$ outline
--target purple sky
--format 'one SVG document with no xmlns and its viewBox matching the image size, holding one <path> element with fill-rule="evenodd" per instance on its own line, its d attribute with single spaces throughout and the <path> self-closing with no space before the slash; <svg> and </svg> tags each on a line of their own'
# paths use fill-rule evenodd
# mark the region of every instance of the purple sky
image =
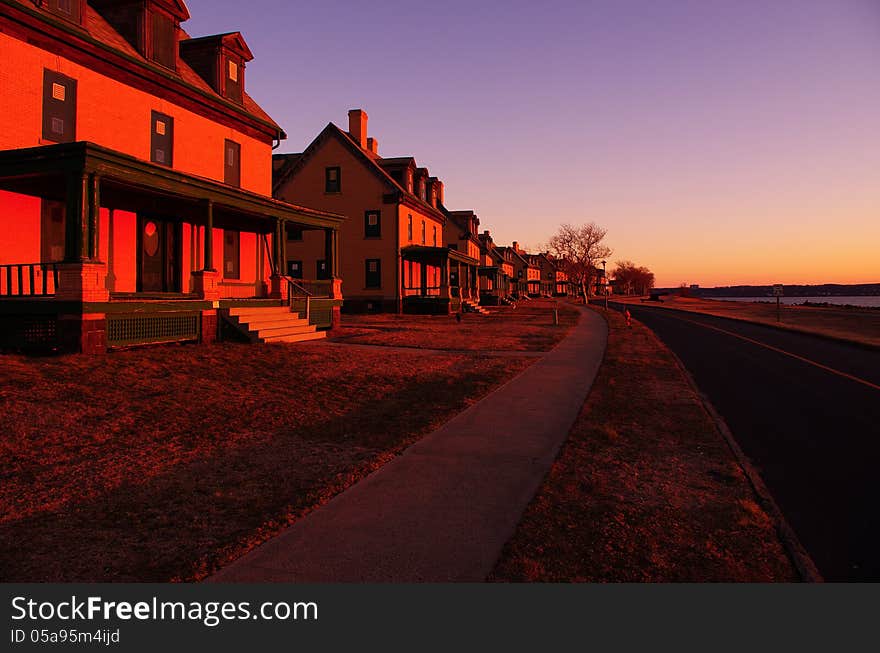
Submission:
<svg viewBox="0 0 880 653">
<path fill-rule="evenodd" d="M 880 2 L 876 0 L 604 0 L 572 2 L 475 1 L 413 2 L 291 2 L 284 0 L 187 0 L 193 17 L 184 27 L 194 36 L 241 30 L 256 57 L 247 70 L 248 90 L 290 135 L 280 151 L 301 151 L 330 120 L 345 128 L 348 108 L 365 108 L 382 156 L 413 155 L 446 183 L 446 204 L 452 209 L 474 209 L 499 242 L 515 240 L 534 248 L 546 242 L 560 223 L 595 221 L 606 227 L 613 260 L 631 259 L 656 271 L 659 285 L 880 281 Z"/>
</svg>

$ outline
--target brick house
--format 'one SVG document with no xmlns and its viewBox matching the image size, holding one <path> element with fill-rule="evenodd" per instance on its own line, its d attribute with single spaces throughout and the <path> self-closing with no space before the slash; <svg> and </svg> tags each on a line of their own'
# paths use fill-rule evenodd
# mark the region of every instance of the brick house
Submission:
<svg viewBox="0 0 880 653">
<path fill-rule="evenodd" d="M 343 217 L 278 201 L 271 194 L 271 151 L 286 134 L 245 92 L 245 68 L 253 57 L 239 32 L 191 39 L 179 25 L 190 17 L 184 2 L 172 0 L 4 0 L 0 5 L 0 197 L 4 223 L 0 235 L 0 347 L 42 346 L 97 353 L 110 347 L 159 341 L 216 339 L 220 320 L 244 306 L 274 310 L 290 301 L 290 287 L 281 274 L 285 231 L 315 230 L 331 241 Z M 338 300 L 338 288 L 329 290 L 323 310 L 328 321 Z"/>
<path fill-rule="evenodd" d="M 347 216 L 340 229 L 338 265 L 345 290 L 343 310 L 352 312 L 381 311 L 424 313 L 447 313 L 455 309 L 457 300 L 452 289 L 452 273 L 462 267 L 478 267 L 478 261 L 467 254 L 444 246 L 444 232 L 448 218 L 444 206 L 444 185 L 411 157 L 383 158 L 378 153 L 378 141 L 367 134 L 368 116 L 362 109 L 349 110 L 349 128 L 346 132 L 330 122 L 302 153 L 276 155 L 274 161 L 274 195 L 283 200 L 295 198 L 304 204 Z M 324 278 L 328 273 L 320 238 L 312 233 L 296 233 L 287 244 L 287 270 L 290 276 L 307 280 Z"/>
<path fill-rule="evenodd" d="M 510 249 L 496 246 L 489 230 L 485 230 L 477 236 L 480 244 L 480 266 L 478 270 L 480 299 L 482 304 L 489 305 L 497 305 L 510 302 L 515 288 L 516 278 L 514 269 L 513 254 Z"/>
<path fill-rule="evenodd" d="M 512 245 L 502 249 L 510 254 L 514 270 L 514 288 L 513 293 L 519 298 L 524 297 L 535 297 L 541 295 L 541 268 L 531 260 L 529 256 L 519 245 L 517 241 L 513 241 Z"/>
</svg>

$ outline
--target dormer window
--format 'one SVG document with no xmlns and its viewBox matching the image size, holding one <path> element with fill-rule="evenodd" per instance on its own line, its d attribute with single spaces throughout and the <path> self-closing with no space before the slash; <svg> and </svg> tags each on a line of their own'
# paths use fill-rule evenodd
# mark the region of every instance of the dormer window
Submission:
<svg viewBox="0 0 880 653">
<path fill-rule="evenodd" d="M 230 58 L 226 58 L 225 96 L 229 99 L 240 104 L 243 100 L 242 95 L 242 83 L 241 76 L 242 68 L 240 64 L 237 60 Z"/>
<path fill-rule="evenodd" d="M 177 66 L 177 25 L 172 17 L 157 11 L 153 11 L 151 19 L 151 51 L 150 56 L 151 60 L 169 69 L 176 70 Z"/>
<path fill-rule="evenodd" d="M 54 14 L 62 17 L 74 23 L 81 24 L 82 20 L 82 0 L 44 0 L 42 6 L 48 11 Z"/>
</svg>

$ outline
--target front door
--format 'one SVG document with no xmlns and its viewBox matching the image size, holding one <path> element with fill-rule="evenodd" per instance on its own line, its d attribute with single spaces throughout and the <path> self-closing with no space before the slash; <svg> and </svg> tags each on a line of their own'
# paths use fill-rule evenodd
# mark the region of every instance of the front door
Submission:
<svg viewBox="0 0 880 653">
<path fill-rule="evenodd" d="M 169 221 L 145 216 L 138 216 L 138 269 L 137 288 L 138 292 L 180 292 L 180 224 Z"/>
</svg>

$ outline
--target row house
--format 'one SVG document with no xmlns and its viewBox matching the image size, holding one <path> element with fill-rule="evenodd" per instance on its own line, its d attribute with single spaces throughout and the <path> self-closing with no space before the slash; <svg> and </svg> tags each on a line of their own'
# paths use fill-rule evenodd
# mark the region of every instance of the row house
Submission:
<svg viewBox="0 0 880 653">
<path fill-rule="evenodd" d="M 496 246 L 490 232 L 486 230 L 477 236 L 480 244 L 480 265 L 478 269 L 480 301 L 485 305 L 499 305 L 505 303 L 510 303 L 512 295 L 515 291 L 514 255 L 510 249 Z"/>
<path fill-rule="evenodd" d="M 480 222 L 475 212 L 470 211 L 446 211 L 447 221 L 444 230 L 444 237 L 448 248 L 465 255 L 467 259 L 457 261 L 451 269 L 450 280 L 453 296 L 458 298 L 467 306 L 473 307 L 480 302 L 479 283 L 479 275 L 481 252 L 481 244 L 478 236 Z"/>
<path fill-rule="evenodd" d="M 541 293 L 541 270 L 539 266 L 531 261 L 528 254 L 520 247 L 517 241 L 513 241 L 512 245 L 503 249 L 510 253 L 514 269 L 514 293 L 518 298 L 532 296 L 539 296 Z"/>
<path fill-rule="evenodd" d="M 468 253 L 446 247 L 444 234 L 450 219 L 444 205 L 444 184 L 411 157 L 383 158 L 378 154 L 378 140 L 368 135 L 368 116 L 364 110 L 354 109 L 348 112 L 349 124 L 348 132 L 330 122 L 302 153 L 276 155 L 274 163 L 274 195 L 281 200 L 297 199 L 306 205 L 349 216 L 340 229 L 337 270 L 329 270 L 323 254 L 328 250 L 317 234 L 293 233 L 287 245 L 287 273 L 307 284 L 338 271 L 345 283 L 344 310 L 352 312 L 379 311 L 444 314 L 455 309 L 458 289 L 465 279 L 466 269 L 478 267 L 479 261 Z M 453 292 L 453 283 L 459 284 Z"/>
<path fill-rule="evenodd" d="M 540 294 L 546 296 L 566 296 L 570 294 L 569 289 L 568 276 L 562 268 L 547 252 L 542 252 L 538 254 L 527 254 L 528 261 L 540 269 Z"/>
<path fill-rule="evenodd" d="M 222 319 L 244 305 L 283 312 L 292 292 L 283 275 L 285 233 L 319 233 L 331 246 L 325 258 L 335 259 L 334 242 L 344 217 L 272 198 L 272 149 L 286 134 L 246 92 L 245 76 L 252 54 L 239 32 L 190 39 L 180 25 L 190 17 L 185 3 L 178 0 L 3 0 L 0 4 L 0 202 L 0 346 L 38 345 L 96 353 L 109 347 L 161 341 L 216 339 Z M 326 293 L 324 309 L 329 320 L 340 300 L 338 283 Z"/>
</svg>

